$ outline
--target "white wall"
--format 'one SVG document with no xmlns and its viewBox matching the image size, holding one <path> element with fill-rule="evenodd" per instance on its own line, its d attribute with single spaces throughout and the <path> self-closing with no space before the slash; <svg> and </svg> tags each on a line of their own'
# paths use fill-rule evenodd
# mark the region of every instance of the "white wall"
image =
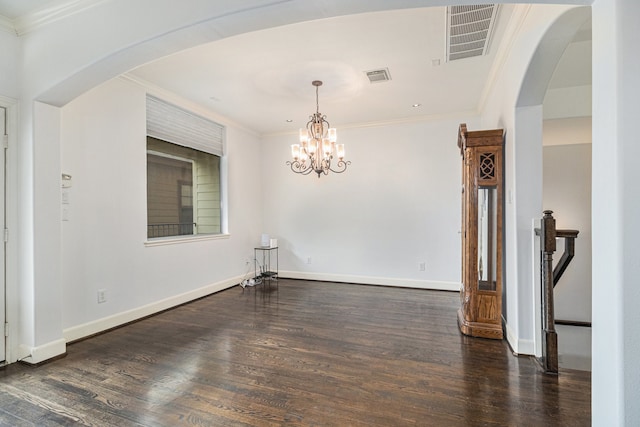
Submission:
<svg viewBox="0 0 640 427">
<path fill-rule="evenodd" d="M 460 281 L 460 210 L 461 160 L 457 142 L 457 130 L 461 122 L 467 122 L 469 129 L 478 129 L 478 118 L 464 116 L 431 121 L 359 128 L 338 128 L 338 140 L 346 145 L 347 157 L 352 163 L 344 174 L 301 176 L 293 173 L 285 163 L 290 157 L 290 145 L 296 142 L 297 135 L 279 135 L 265 138 L 263 155 L 265 167 L 263 171 L 264 193 L 264 231 L 278 238 L 280 249 L 280 267 L 283 275 L 328 280 L 458 290 Z M 425 271 L 419 271 L 422 261 L 426 264 Z"/>
<path fill-rule="evenodd" d="M 640 41 L 640 28 L 637 24 L 637 18 L 640 14 L 640 3 L 635 0 L 595 0 L 593 7 L 593 147 L 593 234 L 593 333 L 592 418 L 594 425 L 609 426 L 636 425 L 640 417 L 640 364 L 637 359 L 640 351 L 640 264 L 638 255 L 640 251 L 640 169 L 638 165 L 640 146 L 637 142 L 637 123 L 640 116 L 640 57 L 637 53 L 637 46 Z"/>
<path fill-rule="evenodd" d="M 589 115 L 582 117 L 575 117 L 551 119 L 549 120 L 545 119 L 543 123 L 543 136 L 544 146 L 579 144 L 592 144 L 592 118 L 590 114 L 591 108 L 591 104 L 589 104 Z M 543 109 L 547 107 L 543 104 Z"/>
<path fill-rule="evenodd" d="M 592 85 L 582 85 L 580 86 L 573 86 L 561 88 L 550 89 L 546 92 L 543 104 L 544 113 L 544 119 L 546 120 L 571 117 L 580 118 L 591 116 L 592 110 Z"/>
<path fill-rule="evenodd" d="M 146 149 L 145 88 L 121 77 L 97 87 L 62 108 L 61 142 L 61 172 L 72 175 L 72 186 L 69 190 L 68 221 L 62 221 L 62 243 L 63 325 L 66 339 L 74 339 L 163 308 L 237 283 L 246 270 L 245 262 L 259 238 L 262 210 L 255 202 L 261 195 L 258 137 L 227 122 L 227 130 L 229 236 L 225 238 L 149 247 L 145 246 L 146 236 Z M 107 303 L 97 304 L 97 289 L 106 289 Z M 183 102 L 182 106 L 204 115 L 211 115 L 195 106 Z"/>
<path fill-rule="evenodd" d="M 543 209 L 553 210 L 557 229 L 579 229 L 579 235 L 575 242 L 575 256 L 554 290 L 555 314 L 556 319 L 590 322 L 591 318 L 591 199 L 591 143 L 548 146 L 543 147 Z M 557 325 L 560 366 L 590 370 L 591 352 L 591 328 L 576 327 Z M 564 241 L 560 239 L 554 259 L 557 263 L 564 250 Z"/>
<path fill-rule="evenodd" d="M 18 98 L 20 93 L 19 80 L 19 40 L 15 35 L 5 31 L 0 25 L 0 49 L 1 55 L 0 64 L 0 96 L 4 96 L 14 98 Z"/>
<path fill-rule="evenodd" d="M 60 109 L 37 102 L 34 105 L 34 136 L 35 146 L 34 163 L 35 201 L 34 208 L 34 267 L 33 272 L 35 280 L 47 285 L 33 288 L 34 308 L 33 320 L 35 327 L 29 361 L 45 360 L 64 352 L 64 342 L 62 336 L 62 313 L 58 308 L 62 305 L 61 274 L 60 234 L 52 231 L 60 228 L 60 212 L 57 206 L 59 201 L 60 175 Z M 21 320 L 28 324 L 31 319 L 22 316 Z"/>
</svg>

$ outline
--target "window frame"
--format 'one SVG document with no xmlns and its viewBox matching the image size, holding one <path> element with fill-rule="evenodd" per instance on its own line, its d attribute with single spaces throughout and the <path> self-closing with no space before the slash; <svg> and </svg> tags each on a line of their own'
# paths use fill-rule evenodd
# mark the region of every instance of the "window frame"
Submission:
<svg viewBox="0 0 640 427">
<path fill-rule="evenodd" d="M 228 180 L 226 126 L 208 118 L 204 115 L 189 110 L 147 92 L 146 122 L 145 145 L 148 137 L 197 151 L 201 151 L 218 157 L 218 179 L 220 198 L 220 228 L 219 233 L 186 235 L 149 238 L 146 231 L 145 247 L 159 246 L 212 240 L 227 239 L 231 236 L 228 230 Z M 175 120 L 178 127 L 183 128 L 185 121 L 196 124 L 194 129 L 189 129 L 179 140 L 168 140 L 155 133 L 163 131 L 155 126 Z M 201 137 L 211 131 L 215 134 L 211 145 L 205 149 L 201 149 L 203 141 Z M 194 143 L 185 142 L 189 135 L 195 136 L 198 141 Z M 212 126 L 209 131 L 201 129 L 203 124 Z M 194 195 L 194 217 L 197 202 Z M 195 118 L 196 122 L 192 122 L 191 118 Z M 167 157 L 171 154 L 162 153 Z M 194 176 L 194 191 L 196 182 Z M 155 129 L 150 131 L 150 126 Z"/>
</svg>

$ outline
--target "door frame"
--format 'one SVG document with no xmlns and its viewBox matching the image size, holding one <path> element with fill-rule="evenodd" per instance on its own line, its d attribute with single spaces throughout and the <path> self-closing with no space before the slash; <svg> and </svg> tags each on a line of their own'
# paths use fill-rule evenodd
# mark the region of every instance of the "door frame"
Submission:
<svg viewBox="0 0 640 427">
<path fill-rule="evenodd" d="M 5 319 L 0 319 L 0 322 L 9 324 L 9 333 L 5 340 L 5 355 L 0 354 L 0 364 L 17 362 L 19 339 L 18 304 L 19 300 L 18 275 L 18 258 L 17 254 L 18 246 L 18 190 L 18 137 L 17 133 L 19 104 L 18 100 L 0 95 L 0 106 L 6 109 L 6 127 L 5 131 L 8 135 L 9 147 L 5 153 L 5 225 L 9 232 L 9 238 L 5 246 L 5 259 L 0 261 L 5 263 L 5 281 L 4 285 L 5 299 Z M 4 324 L 0 328 L 0 334 L 4 335 Z"/>
</svg>

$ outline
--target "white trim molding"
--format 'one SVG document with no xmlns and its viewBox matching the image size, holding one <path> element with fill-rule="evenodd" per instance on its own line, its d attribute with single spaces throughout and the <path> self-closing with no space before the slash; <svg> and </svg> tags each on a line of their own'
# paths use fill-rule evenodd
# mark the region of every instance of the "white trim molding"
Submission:
<svg viewBox="0 0 640 427">
<path fill-rule="evenodd" d="M 12 20 L 3 15 L 0 15 L 0 30 L 10 33 L 14 35 L 17 35 L 17 33 Z"/>
<path fill-rule="evenodd" d="M 48 24 L 54 22 L 95 6 L 107 0 L 64 0 L 62 1 L 54 2 L 53 5 L 26 14 L 18 17 L 12 22 L 18 35 L 23 35 Z"/>
<path fill-rule="evenodd" d="M 63 335 L 68 342 L 74 341 L 94 335 L 126 324 L 177 306 L 212 294 L 232 287 L 240 283 L 242 277 L 239 276 L 221 281 L 181 294 L 177 295 L 136 308 L 83 324 L 71 327 L 63 330 Z"/>
<path fill-rule="evenodd" d="M 301 279 L 305 280 L 326 281 L 360 284 L 386 286 L 449 291 L 460 291 L 460 283 L 456 282 L 433 281 L 395 278 L 347 275 L 319 273 L 292 271 L 281 271 L 277 274 L 283 278 Z"/>
<path fill-rule="evenodd" d="M 533 340 L 519 339 L 514 332 L 510 327 L 508 323 L 505 322 L 503 317 L 503 321 L 505 332 L 506 338 L 513 351 L 517 355 L 535 355 L 535 344 Z"/>
<path fill-rule="evenodd" d="M 21 359 L 21 361 L 30 364 L 38 364 L 66 353 L 66 339 L 59 339 L 40 346 L 31 347 L 28 351 L 29 355 Z"/>
<path fill-rule="evenodd" d="M 6 306 L 5 321 L 11 326 L 9 335 L 6 339 L 5 354 L 0 356 L 4 356 L 7 363 L 12 363 L 23 357 L 30 355 L 30 349 L 20 344 L 19 330 L 20 320 L 20 293 L 18 275 L 19 256 L 18 237 L 19 223 L 18 219 L 20 216 L 18 210 L 19 201 L 18 184 L 19 169 L 18 164 L 18 117 L 19 105 L 18 100 L 0 95 L 0 107 L 6 108 L 6 132 L 8 136 L 9 147 L 6 151 L 5 188 L 5 226 L 9 231 L 9 240 L 5 245 L 5 302 Z"/>
</svg>

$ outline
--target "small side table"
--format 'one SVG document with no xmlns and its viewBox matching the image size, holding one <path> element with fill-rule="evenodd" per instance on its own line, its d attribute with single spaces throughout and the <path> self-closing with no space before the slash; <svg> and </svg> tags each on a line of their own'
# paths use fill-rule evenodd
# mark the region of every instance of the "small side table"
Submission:
<svg viewBox="0 0 640 427">
<path fill-rule="evenodd" d="M 273 280 L 277 279 L 278 273 L 278 247 L 254 247 L 254 278 L 261 278 L 263 284 L 268 281 L 269 283 Z"/>
</svg>

